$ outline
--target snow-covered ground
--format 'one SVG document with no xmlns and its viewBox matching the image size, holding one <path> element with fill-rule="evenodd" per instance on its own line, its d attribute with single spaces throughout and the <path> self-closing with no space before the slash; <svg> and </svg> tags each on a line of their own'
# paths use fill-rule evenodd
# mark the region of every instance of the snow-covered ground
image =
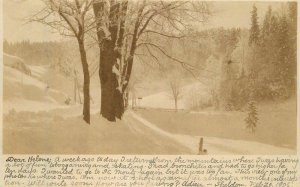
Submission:
<svg viewBox="0 0 300 187">
<path fill-rule="evenodd" d="M 155 108 L 168 109 L 174 109 L 175 106 L 173 97 L 171 91 L 172 90 L 166 90 L 161 92 L 147 96 L 143 97 L 142 99 L 138 99 L 137 103 L 139 107 Z M 197 91 L 198 96 L 208 99 L 206 86 L 200 83 L 192 83 L 192 84 L 185 86 L 181 88 L 181 93 L 182 97 L 179 98 L 177 105 L 178 109 L 188 109 L 188 102 L 186 102 L 190 99 L 187 97 L 191 96 L 192 92 Z"/>
<path fill-rule="evenodd" d="M 48 66 L 44 66 L 32 65 L 27 66 L 31 69 L 32 76 L 39 78 L 40 78 L 44 77 L 42 76 L 46 74 Z"/>
<path fill-rule="evenodd" d="M 261 143 L 248 141 L 238 140 L 224 139 L 226 138 L 209 137 L 201 136 L 204 140 L 204 148 L 208 150 L 208 154 L 245 154 L 249 155 L 254 154 L 272 154 L 276 155 L 285 154 L 296 154 L 296 150 L 279 147 Z M 138 115 L 132 111 L 130 111 L 131 116 L 139 121 L 144 125 L 151 129 L 157 133 L 167 137 L 190 149 L 196 155 L 198 152 L 197 148 L 199 147 L 200 136 L 173 134 L 165 131 L 159 128 L 155 125 Z"/>
<path fill-rule="evenodd" d="M 174 101 L 171 96 L 171 94 L 165 91 L 166 92 L 160 92 L 156 94 L 150 95 L 137 100 L 137 105 L 140 107 L 159 108 L 166 109 L 174 109 Z M 181 100 L 179 101 L 178 102 L 178 109 L 185 109 L 185 105 L 183 101 Z M 131 103 L 130 101 L 129 103 Z"/>
<path fill-rule="evenodd" d="M 123 120 L 115 123 L 110 123 L 98 115 L 100 110 L 98 98 L 100 94 L 98 87 L 92 91 L 96 101 L 91 103 L 92 124 L 88 126 L 82 119 L 82 104 L 65 105 L 64 100 L 70 96 L 65 91 L 72 93 L 74 87 L 59 75 L 54 75 L 44 66 L 29 66 L 32 74 L 28 75 L 17 69 L 10 67 L 4 66 L 4 153 L 64 153 L 69 154 L 82 153 L 89 154 L 93 153 L 134 154 L 197 154 L 200 136 L 204 138 L 204 148 L 208 150 L 208 154 L 296 154 L 295 150 L 285 147 L 281 147 L 259 142 L 240 139 L 231 139 L 234 133 L 244 131 L 240 128 L 241 114 L 231 113 L 200 112 L 196 113 L 181 113 L 181 119 L 193 125 L 182 124 L 176 119 L 177 113 L 169 112 L 170 117 L 166 117 L 166 113 L 156 109 L 154 114 L 148 110 L 143 111 L 149 114 L 151 120 L 137 112 L 129 111 L 125 114 Z M 150 108 L 174 109 L 174 102 L 169 91 L 165 91 L 144 97 L 139 102 L 140 107 Z M 183 94 L 187 95 L 195 89 L 203 89 L 203 94 L 206 94 L 205 87 L 199 83 L 195 83 L 182 88 Z M 277 114 L 272 111 L 261 116 L 262 121 L 267 121 L 272 116 L 279 121 Z M 185 98 L 181 98 L 178 104 L 178 109 L 186 109 Z M 282 120 L 286 122 L 293 116 L 290 111 L 286 111 L 286 117 Z M 269 128 L 269 126 L 261 126 L 261 133 L 267 132 Z M 287 108 L 283 104 L 278 112 L 282 113 Z M 283 129 L 287 126 L 279 126 L 274 122 L 274 128 Z M 283 139 L 286 134 L 278 133 L 276 137 Z M 201 136 L 189 132 L 202 132 Z M 50 83 L 45 81 L 45 77 L 49 77 Z M 214 132 L 220 127 L 221 133 Z M 202 125 L 205 121 L 210 125 Z M 219 136 L 226 133 L 226 137 Z M 93 84 L 99 86 L 97 82 Z"/>
<path fill-rule="evenodd" d="M 66 93 L 50 88 L 49 88 L 47 84 L 39 80 L 34 77 L 27 75 L 13 68 L 4 66 L 4 104 L 3 109 L 4 113 L 8 113 L 12 109 L 19 111 L 31 111 L 50 110 L 56 108 L 66 107 L 64 102 L 67 97 Z"/>
<path fill-rule="evenodd" d="M 20 83 L 25 86 L 30 85 L 35 86 L 41 89 L 45 89 L 47 85 L 44 83 L 40 81 L 33 77 L 27 75 L 17 70 L 10 67 L 8 67 L 4 66 L 4 77 L 5 81 L 9 81 L 13 84 L 16 83 Z"/>
<path fill-rule="evenodd" d="M 11 112 L 4 116 L 3 137 L 3 152 L 6 154 L 193 154 L 190 150 L 184 146 L 179 144 L 171 139 L 153 131 L 125 113 L 122 121 L 119 120 L 113 123 L 106 120 L 98 115 L 91 115 L 91 124 L 89 125 L 84 122 L 81 116 L 64 117 L 58 114 L 51 112 Z"/>
<path fill-rule="evenodd" d="M 82 104 L 65 105 L 64 101 L 67 96 L 64 91 L 72 91 L 73 86 L 59 75 L 55 75 L 50 72 L 44 67 L 34 66 L 29 66 L 32 70 L 32 75 L 27 75 L 16 69 L 4 66 L 4 114 L 3 135 L 4 133 L 3 145 L 5 153 L 16 154 L 25 153 L 32 154 L 36 153 L 63 154 L 76 154 L 78 153 L 91 154 L 190 154 L 188 149 L 146 128 L 138 122 L 125 114 L 123 120 L 115 123 L 108 122 L 98 114 L 100 109 L 99 102 L 95 101 L 91 103 L 91 125 L 86 124 L 82 119 Z M 46 83 L 45 77 L 49 77 L 50 81 Z"/>
<path fill-rule="evenodd" d="M 59 105 L 52 102 L 43 102 L 33 101 L 21 99 L 15 99 L 13 100 L 6 101 L 5 100 L 3 109 L 4 107 L 3 113 L 8 115 L 9 111 L 13 110 L 17 112 L 24 111 L 36 112 L 43 111 L 49 111 L 55 109 L 62 108 L 66 108 L 69 106 Z"/>
</svg>

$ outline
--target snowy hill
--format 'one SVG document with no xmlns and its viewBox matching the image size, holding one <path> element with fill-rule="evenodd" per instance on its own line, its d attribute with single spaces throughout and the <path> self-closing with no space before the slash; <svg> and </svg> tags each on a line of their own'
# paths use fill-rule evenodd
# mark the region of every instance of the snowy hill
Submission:
<svg viewBox="0 0 300 187">
<path fill-rule="evenodd" d="M 3 97 L 4 99 L 4 113 L 8 113 L 12 109 L 19 111 L 48 111 L 54 109 L 65 108 L 69 106 L 65 104 L 66 99 L 71 97 L 73 94 L 74 85 L 73 84 L 73 78 L 66 77 L 50 68 L 49 69 L 49 65 L 27 65 L 25 61 L 19 57 L 7 54 L 4 53 L 3 83 L 4 93 Z M 71 102 L 73 105 L 74 103 L 72 100 Z"/>
<path fill-rule="evenodd" d="M 16 56 L 11 55 L 4 53 L 3 54 L 3 61 L 4 65 L 18 70 L 28 75 L 31 75 L 31 71 L 29 67 L 26 64 L 24 60 Z"/>
<path fill-rule="evenodd" d="M 3 73 L 3 83 L 4 113 L 6 113 L 13 108 L 18 111 L 21 110 L 31 111 L 48 110 L 52 109 L 64 104 L 64 102 L 67 97 L 67 95 L 62 92 L 58 91 L 54 89 L 48 88 L 47 84 L 38 80 L 37 79 L 22 72 L 16 69 L 10 67 L 4 66 Z"/>
</svg>

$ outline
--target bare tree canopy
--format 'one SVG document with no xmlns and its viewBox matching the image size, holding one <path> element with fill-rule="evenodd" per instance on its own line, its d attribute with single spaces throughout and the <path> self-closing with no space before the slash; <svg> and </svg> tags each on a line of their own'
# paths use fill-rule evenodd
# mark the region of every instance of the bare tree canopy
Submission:
<svg viewBox="0 0 300 187">
<path fill-rule="evenodd" d="M 42 0 L 46 6 L 30 18 L 30 21 L 38 22 L 49 26 L 64 36 L 75 37 L 78 43 L 79 50 L 80 54 L 84 78 L 83 90 L 84 94 L 83 112 L 84 120 L 88 123 L 90 123 L 90 90 L 89 92 L 90 81 L 89 68 L 87 60 L 85 45 L 85 38 L 86 34 L 94 28 L 94 18 L 90 11 L 92 7 L 93 0 Z"/>
<path fill-rule="evenodd" d="M 145 0 L 141 1 L 95 1 L 93 5 L 96 19 L 98 41 L 100 49 L 100 54 L 110 56 L 100 58 L 100 78 L 102 89 L 102 98 L 109 97 L 101 102 L 101 111 L 102 115 L 110 120 L 114 121 L 116 116 L 120 119 L 124 111 L 123 102 L 123 97 L 127 89 L 131 74 L 135 56 L 137 56 L 141 59 L 145 58 L 145 61 L 154 61 L 158 64 L 161 64 L 158 56 L 163 56 L 168 59 L 179 64 L 188 71 L 194 74 L 197 72 L 197 68 L 181 59 L 180 59 L 169 53 L 165 42 L 176 39 L 179 40 L 189 35 L 192 30 L 207 20 L 210 14 L 209 3 L 197 1 L 152 1 Z M 110 95 L 120 95 L 119 98 L 114 98 Z M 121 111 L 116 112 L 115 108 L 121 108 Z M 107 102 L 110 100 L 114 100 L 107 104 L 103 102 Z M 103 93 L 108 89 L 109 94 Z M 117 99 L 120 103 L 116 104 Z M 106 108 L 104 106 L 111 106 Z"/>
<path fill-rule="evenodd" d="M 175 75 L 173 75 L 173 76 L 169 78 L 169 88 L 171 92 L 170 98 L 171 97 L 174 101 L 175 112 L 176 111 L 178 111 L 178 101 L 182 98 L 183 94 L 182 83 L 180 77 L 179 77 Z"/>
</svg>

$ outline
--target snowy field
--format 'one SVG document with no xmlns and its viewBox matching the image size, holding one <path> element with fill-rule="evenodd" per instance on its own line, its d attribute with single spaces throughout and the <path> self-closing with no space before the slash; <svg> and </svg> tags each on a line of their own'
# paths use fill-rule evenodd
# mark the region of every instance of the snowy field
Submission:
<svg viewBox="0 0 300 187">
<path fill-rule="evenodd" d="M 170 90 L 167 90 L 157 93 L 146 96 L 141 99 L 137 101 L 138 106 L 144 108 L 153 108 L 170 109 L 174 109 L 174 100 L 172 96 L 172 94 Z M 179 110 L 186 109 L 188 109 L 188 102 L 186 101 L 190 98 L 188 98 L 193 91 L 197 90 L 197 93 L 202 93 L 202 95 L 198 97 L 207 98 L 208 98 L 208 96 L 206 86 L 200 83 L 194 83 L 185 86 L 181 88 L 181 93 L 182 97 L 179 99 L 178 104 L 177 106 Z"/>
</svg>

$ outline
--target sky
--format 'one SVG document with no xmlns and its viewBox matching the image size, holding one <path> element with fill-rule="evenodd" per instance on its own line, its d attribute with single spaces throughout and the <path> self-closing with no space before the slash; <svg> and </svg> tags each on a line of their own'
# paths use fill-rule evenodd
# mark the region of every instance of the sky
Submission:
<svg viewBox="0 0 300 187">
<path fill-rule="evenodd" d="M 53 33 L 50 28 L 41 24 L 37 23 L 27 23 L 26 19 L 41 9 L 42 5 L 41 0 L 3 0 L 3 19 L 4 39 L 5 39 L 11 42 L 26 40 L 35 41 L 57 41 L 63 38 L 56 33 Z M 200 25 L 204 28 L 222 27 L 229 28 L 234 27 L 249 28 L 250 24 L 251 10 L 252 10 L 253 2 L 246 1 L 242 2 L 228 1 L 223 1 L 219 2 L 211 2 L 213 12 L 214 12 L 212 17 L 210 17 L 209 22 L 204 25 Z M 279 9 L 283 3 L 267 1 L 265 2 L 254 2 L 258 9 L 258 14 L 259 18 L 263 18 L 264 15 L 269 5 L 271 5 L 274 10 Z"/>
</svg>

